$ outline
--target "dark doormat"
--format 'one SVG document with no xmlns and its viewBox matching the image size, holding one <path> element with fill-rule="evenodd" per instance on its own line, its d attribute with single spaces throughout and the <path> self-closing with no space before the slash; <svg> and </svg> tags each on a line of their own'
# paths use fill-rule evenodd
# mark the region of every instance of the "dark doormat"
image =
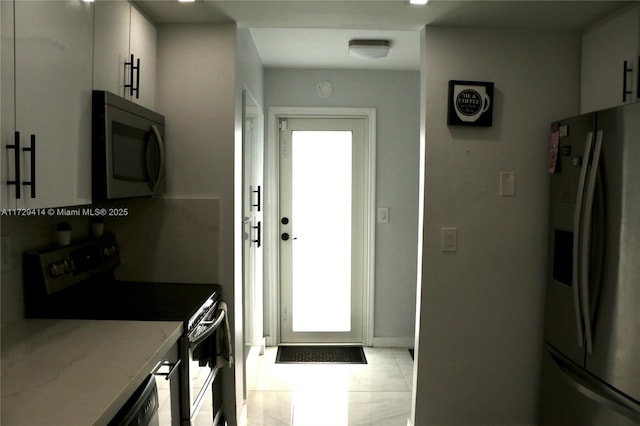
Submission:
<svg viewBox="0 0 640 426">
<path fill-rule="evenodd" d="M 276 358 L 276 363 L 334 363 L 357 364 L 367 364 L 367 362 L 362 346 L 299 346 L 279 346 Z"/>
</svg>

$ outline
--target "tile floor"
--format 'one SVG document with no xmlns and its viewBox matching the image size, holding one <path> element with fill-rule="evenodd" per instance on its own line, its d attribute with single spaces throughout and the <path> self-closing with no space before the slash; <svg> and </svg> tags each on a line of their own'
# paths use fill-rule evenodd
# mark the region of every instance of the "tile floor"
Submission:
<svg viewBox="0 0 640 426">
<path fill-rule="evenodd" d="M 323 365 L 319 364 L 275 364 L 277 348 L 273 347 L 265 349 L 265 354 L 259 357 L 255 375 L 248 385 L 247 412 L 247 426 L 406 426 L 411 407 L 411 393 L 413 369 L 413 363 L 407 348 L 364 348 L 368 364 Z"/>
</svg>

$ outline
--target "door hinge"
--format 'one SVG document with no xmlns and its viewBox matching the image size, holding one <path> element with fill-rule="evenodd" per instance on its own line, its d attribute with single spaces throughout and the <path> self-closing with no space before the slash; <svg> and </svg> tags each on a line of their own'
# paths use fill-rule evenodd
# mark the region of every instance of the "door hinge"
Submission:
<svg viewBox="0 0 640 426">
<path fill-rule="evenodd" d="M 279 125 L 280 130 L 285 131 L 287 131 L 288 127 L 287 122 L 287 120 L 280 120 Z"/>
</svg>

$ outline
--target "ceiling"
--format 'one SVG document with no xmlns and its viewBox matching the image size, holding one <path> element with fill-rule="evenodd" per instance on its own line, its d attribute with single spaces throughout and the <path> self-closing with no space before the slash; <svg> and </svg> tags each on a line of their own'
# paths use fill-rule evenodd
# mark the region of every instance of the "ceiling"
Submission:
<svg viewBox="0 0 640 426">
<path fill-rule="evenodd" d="M 410 5 L 407 0 L 279 0 L 240 0 L 226 1 L 198 0 L 194 3 L 180 3 L 176 0 L 139 0 L 135 2 L 155 24 L 214 23 L 236 22 L 238 26 L 249 29 L 265 67 L 324 68 L 346 68 L 419 70 L 419 30 L 428 25 L 535 28 L 563 29 L 581 31 L 630 2 L 620 1 L 572 0 L 568 1 L 522 0 L 432 0 L 425 6 Z M 353 39 L 390 39 L 391 47 L 388 58 L 373 60 L 350 58 L 347 52 L 348 40 Z"/>
</svg>

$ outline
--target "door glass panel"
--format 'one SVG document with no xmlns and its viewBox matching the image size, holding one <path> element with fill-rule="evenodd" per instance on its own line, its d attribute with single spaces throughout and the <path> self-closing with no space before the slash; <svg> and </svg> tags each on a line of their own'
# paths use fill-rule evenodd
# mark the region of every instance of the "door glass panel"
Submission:
<svg viewBox="0 0 640 426">
<path fill-rule="evenodd" d="M 348 332 L 351 327 L 351 251 L 352 197 L 352 131 L 293 131 L 291 144 L 292 170 L 292 265 L 292 329 L 297 332 Z"/>
</svg>

